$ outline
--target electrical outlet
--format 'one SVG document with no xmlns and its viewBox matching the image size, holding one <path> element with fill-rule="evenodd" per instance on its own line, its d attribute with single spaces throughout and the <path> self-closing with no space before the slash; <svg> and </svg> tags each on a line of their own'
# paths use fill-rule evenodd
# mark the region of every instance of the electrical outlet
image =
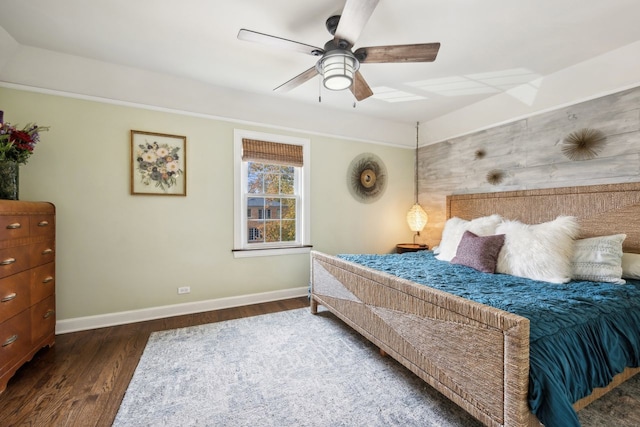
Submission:
<svg viewBox="0 0 640 427">
<path fill-rule="evenodd" d="M 190 287 L 188 286 L 183 286 L 185 287 L 179 287 L 177 290 L 179 295 L 180 294 L 186 294 L 190 293 Z"/>
</svg>

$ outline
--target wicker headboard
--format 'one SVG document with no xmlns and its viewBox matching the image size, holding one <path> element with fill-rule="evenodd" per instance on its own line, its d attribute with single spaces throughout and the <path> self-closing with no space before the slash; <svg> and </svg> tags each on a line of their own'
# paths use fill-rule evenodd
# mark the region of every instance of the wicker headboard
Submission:
<svg viewBox="0 0 640 427">
<path fill-rule="evenodd" d="M 581 226 L 581 238 L 621 233 L 628 234 L 622 246 L 626 252 L 640 253 L 640 183 L 623 183 L 590 186 L 570 187 L 490 193 L 453 195 L 447 196 L 447 218 L 458 217 L 467 220 L 496 213 L 508 219 L 519 220 L 528 224 L 534 224 L 552 220 L 559 215 L 569 215 L 577 217 Z"/>
</svg>

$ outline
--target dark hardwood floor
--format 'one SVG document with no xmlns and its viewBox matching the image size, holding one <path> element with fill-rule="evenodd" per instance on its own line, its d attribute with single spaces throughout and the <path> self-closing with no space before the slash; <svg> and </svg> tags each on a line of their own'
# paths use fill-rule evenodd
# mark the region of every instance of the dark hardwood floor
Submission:
<svg viewBox="0 0 640 427">
<path fill-rule="evenodd" d="M 308 298 L 293 299 L 169 318 L 66 334 L 57 335 L 55 347 L 41 349 L 29 363 L 20 368 L 9 382 L 6 391 L 0 395 L 0 426 L 101 426 L 111 426 L 132 376 L 136 368 L 151 332 L 209 323 L 299 308 L 308 307 Z"/>
</svg>

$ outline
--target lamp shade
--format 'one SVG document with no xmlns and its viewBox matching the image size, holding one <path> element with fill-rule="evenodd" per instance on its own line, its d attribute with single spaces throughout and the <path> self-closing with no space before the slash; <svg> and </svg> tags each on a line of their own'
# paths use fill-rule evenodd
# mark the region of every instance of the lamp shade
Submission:
<svg viewBox="0 0 640 427">
<path fill-rule="evenodd" d="M 323 77 L 323 84 L 327 89 L 337 91 L 349 88 L 353 82 L 355 73 L 359 67 L 358 62 L 351 52 L 339 49 L 336 49 L 325 54 L 316 67 L 319 72 Z"/>
<path fill-rule="evenodd" d="M 427 213 L 424 210 L 420 205 L 416 203 L 411 208 L 408 212 L 406 217 L 408 225 L 413 232 L 419 232 L 423 230 L 427 223 L 428 219 Z"/>
</svg>

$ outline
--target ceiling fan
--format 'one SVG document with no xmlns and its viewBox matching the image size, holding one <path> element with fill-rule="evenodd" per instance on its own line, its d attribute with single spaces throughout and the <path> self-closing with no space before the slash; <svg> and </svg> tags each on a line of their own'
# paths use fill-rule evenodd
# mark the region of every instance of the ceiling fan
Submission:
<svg viewBox="0 0 640 427">
<path fill-rule="evenodd" d="M 279 48 L 311 55 L 320 58 L 314 66 L 274 89 L 282 91 L 288 91 L 304 83 L 319 74 L 322 76 L 324 86 L 331 90 L 343 90 L 349 88 L 357 100 L 361 101 L 374 94 L 358 69 L 361 63 L 392 63 L 415 62 L 431 62 L 435 60 L 441 43 L 431 43 L 366 47 L 359 48 L 353 52 L 352 48 L 380 0 L 346 0 L 342 14 L 329 17 L 326 22 L 326 28 L 334 37 L 325 43 L 323 48 L 245 29 L 240 30 L 237 37 L 241 40 L 257 42 Z"/>
</svg>

